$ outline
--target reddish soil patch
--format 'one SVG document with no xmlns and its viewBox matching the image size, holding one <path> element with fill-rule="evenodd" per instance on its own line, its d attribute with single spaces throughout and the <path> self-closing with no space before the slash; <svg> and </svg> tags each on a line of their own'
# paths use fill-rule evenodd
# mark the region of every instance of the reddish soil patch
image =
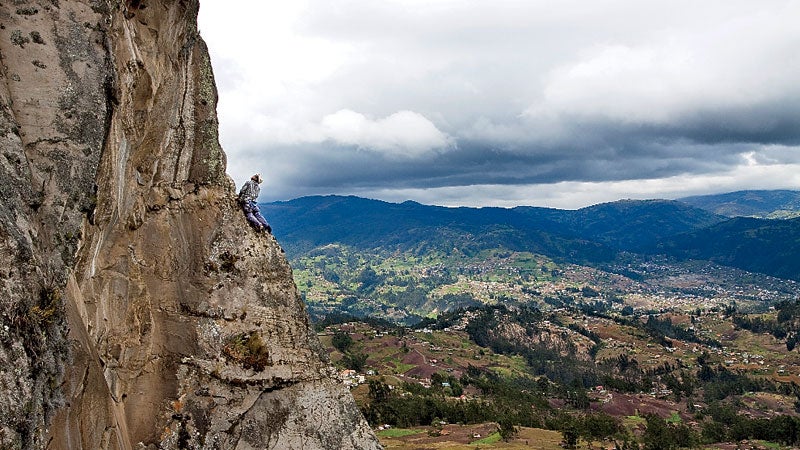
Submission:
<svg viewBox="0 0 800 450">
<path fill-rule="evenodd" d="M 590 408 L 595 409 L 616 417 L 649 414 L 655 414 L 661 417 L 669 417 L 674 411 L 678 411 L 684 418 L 688 419 L 688 415 L 685 414 L 685 406 L 668 400 L 660 399 L 648 395 L 612 393 L 612 400 L 607 403 L 593 403 Z"/>
<path fill-rule="evenodd" d="M 441 369 L 437 367 L 427 366 L 418 366 L 406 372 L 405 375 L 419 379 L 430 379 L 433 374 L 441 370 Z"/>
<path fill-rule="evenodd" d="M 427 365 L 427 358 L 423 355 L 416 349 L 413 349 L 407 353 L 402 360 L 403 364 L 422 365 Z"/>
<path fill-rule="evenodd" d="M 405 364 L 415 365 L 415 367 L 406 372 L 405 375 L 420 379 L 430 378 L 432 374 L 433 374 L 443 369 L 439 367 L 433 366 L 428 363 L 429 359 L 418 351 L 417 349 L 413 349 L 408 353 L 406 354 L 402 361 Z"/>
</svg>

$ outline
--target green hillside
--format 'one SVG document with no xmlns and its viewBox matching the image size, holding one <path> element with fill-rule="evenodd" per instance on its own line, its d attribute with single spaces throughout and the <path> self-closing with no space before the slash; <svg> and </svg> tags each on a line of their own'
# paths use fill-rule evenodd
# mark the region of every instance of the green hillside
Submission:
<svg viewBox="0 0 800 450">
<path fill-rule="evenodd" d="M 553 257 L 584 262 L 610 260 L 614 255 L 613 249 L 601 243 L 584 239 L 565 229 L 562 224 L 550 219 L 548 212 L 557 210 L 542 210 L 543 214 L 522 213 L 516 210 L 501 208 L 451 208 L 423 205 L 410 201 L 398 204 L 353 197 L 328 196 L 324 197 L 306 197 L 286 202 L 279 202 L 262 205 L 272 224 L 276 235 L 291 256 L 301 255 L 315 248 L 329 244 L 342 244 L 359 249 L 380 249 L 384 251 L 411 251 L 420 256 L 433 251 L 448 253 L 454 251 L 471 256 L 483 250 L 498 248 L 539 253 Z"/>
<path fill-rule="evenodd" d="M 372 302 L 401 308 L 399 315 L 424 315 L 456 305 L 472 304 L 474 300 L 463 297 L 456 303 L 442 293 L 461 295 L 458 276 L 477 267 L 486 267 L 487 255 L 502 253 L 535 255 L 556 264 L 567 263 L 605 267 L 632 252 L 648 255 L 662 254 L 682 260 L 703 259 L 746 270 L 800 281 L 799 246 L 800 220 L 771 221 L 736 218 L 728 219 L 676 201 L 658 200 L 612 202 L 575 210 L 527 207 L 507 208 L 451 208 L 423 205 L 411 201 L 398 204 L 353 197 L 310 197 L 262 205 L 276 235 L 297 269 L 308 278 L 303 283 L 312 283 L 313 276 L 320 276 L 329 287 L 315 297 L 328 296 L 340 303 L 341 297 L 358 298 L 369 297 Z M 365 285 L 358 277 L 371 275 L 366 267 L 378 274 L 375 283 Z M 386 310 L 357 301 L 364 314 Z M 548 270 L 524 268 L 521 273 L 537 277 Z M 432 277 L 424 274 L 420 269 L 436 275 Z"/>
<path fill-rule="evenodd" d="M 642 250 L 670 236 L 706 227 L 724 221 L 722 217 L 677 201 L 663 200 L 622 200 L 600 204 L 573 211 L 563 210 L 554 219 L 582 238 L 602 243 L 618 250 L 635 251 Z"/>
<path fill-rule="evenodd" d="M 618 250 L 634 250 L 648 246 L 669 236 L 718 223 L 724 218 L 679 202 L 663 200 L 613 202 L 576 210 L 564 210 L 531 207 L 503 208 L 451 208 L 423 205 L 410 201 L 398 204 L 353 197 L 327 196 L 301 198 L 286 202 L 278 202 L 262 205 L 274 226 L 275 232 L 290 255 L 298 255 L 319 246 L 334 243 L 349 245 L 359 249 L 410 250 L 415 249 L 421 252 L 432 250 L 448 252 L 454 248 L 465 254 L 474 254 L 484 249 L 501 248 L 518 251 L 527 251 L 573 262 L 595 262 L 610 260 Z"/>
<path fill-rule="evenodd" d="M 766 273 L 778 277 L 800 281 L 800 218 L 784 220 L 776 220 L 745 218 L 734 218 L 725 222 L 688 233 L 675 236 L 658 244 L 652 251 L 666 254 L 683 259 L 704 259 L 754 272 Z"/>
</svg>

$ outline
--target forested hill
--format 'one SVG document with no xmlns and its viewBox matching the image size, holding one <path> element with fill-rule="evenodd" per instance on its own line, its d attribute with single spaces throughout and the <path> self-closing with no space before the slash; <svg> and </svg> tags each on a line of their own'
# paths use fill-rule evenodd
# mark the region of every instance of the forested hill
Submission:
<svg viewBox="0 0 800 450">
<path fill-rule="evenodd" d="M 662 200 L 621 200 L 614 202 L 599 204 L 576 210 L 548 210 L 554 215 L 550 217 L 562 227 L 583 238 L 605 244 L 619 250 L 638 251 L 648 248 L 668 237 L 719 223 L 726 218 L 676 201 Z M 519 207 L 514 209 L 527 212 L 534 216 L 543 214 L 540 208 Z"/>
<path fill-rule="evenodd" d="M 747 270 L 800 281 L 800 218 L 784 220 L 773 220 L 737 217 L 709 227 L 674 236 L 659 243 L 651 252 L 662 253 L 682 259 L 698 259 L 709 260 L 722 264 Z"/>
<path fill-rule="evenodd" d="M 719 223 L 724 218 L 678 202 L 662 200 L 635 201 L 629 200 L 603 204 L 577 210 L 565 210 L 532 207 L 502 208 L 449 208 L 424 205 L 409 201 L 399 204 L 354 197 L 330 196 L 316 196 L 262 205 L 277 236 L 292 256 L 329 243 L 340 243 L 363 249 L 381 248 L 424 251 L 432 249 L 451 251 L 455 248 L 466 253 L 497 247 L 528 251 L 577 262 L 606 260 L 613 257 L 618 250 L 635 250 L 651 247 L 667 237 Z"/>
<path fill-rule="evenodd" d="M 484 249 L 499 248 L 537 253 L 564 261 L 580 263 L 596 263 L 613 259 L 618 251 L 665 254 L 681 259 L 706 259 L 743 269 L 800 281 L 800 219 L 785 220 L 729 219 L 678 201 L 658 200 L 624 200 L 572 210 L 532 207 L 502 208 L 452 208 L 424 205 L 409 201 L 400 204 L 349 196 L 313 196 L 261 205 L 272 225 L 276 236 L 292 258 L 321 246 L 337 243 L 364 250 L 409 251 L 421 255 L 431 251 L 472 255 Z"/>
<path fill-rule="evenodd" d="M 800 216 L 800 191 L 784 190 L 747 190 L 720 194 L 686 197 L 678 200 L 682 202 L 718 214 L 730 217 L 740 216 L 747 217 L 772 218 L 790 218 Z"/>
<path fill-rule="evenodd" d="M 469 255 L 488 248 L 502 248 L 535 252 L 558 258 L 569 258 L 579 261 L 601 261 L 613 258 L 615 252 L 610 246 L 581 238 L 550 217 L 558 217 L 558 210 L 534 208 L 538 213 L 501 208 L 449 208 L 424 205 L 409 201 L 399 204 L 353 197 L 331 196 L 316 196 L 262 205 L 264 212 L 273 225 L 274 232 L 290 256 L 297 256 L 317 247 L 332 243 L 341 243 L 360 249 L 385 249 L 391 251 L 412 251 L 423 255 L 426 251 L 461 252 Z"/>
</svg>

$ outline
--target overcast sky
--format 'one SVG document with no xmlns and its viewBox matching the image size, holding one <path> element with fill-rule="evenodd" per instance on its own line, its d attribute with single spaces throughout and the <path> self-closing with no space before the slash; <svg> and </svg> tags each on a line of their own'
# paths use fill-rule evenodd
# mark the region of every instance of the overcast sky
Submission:
<svg viewBox="0 0 800 450">
<path fill-rule="evenodd" d="M 747 189 L 800 188 L 800 1 L 746 0 L 694 1 L 591 0 L 571 1 L 505 0 L 201 0 L 200 30 L 209 47 L 220 97 L 218 108 L 222 144 L 228 156 L 228 172 L 239 186 L 256 170 L 264 175 L 261 201 L 284 200 L 311 194 L 350 194 L 392 201 L 415 200 L 425 204 L 483 206 L 529 205 L 574 208 L 624 198 L 664 198 Z"/>
</svg>

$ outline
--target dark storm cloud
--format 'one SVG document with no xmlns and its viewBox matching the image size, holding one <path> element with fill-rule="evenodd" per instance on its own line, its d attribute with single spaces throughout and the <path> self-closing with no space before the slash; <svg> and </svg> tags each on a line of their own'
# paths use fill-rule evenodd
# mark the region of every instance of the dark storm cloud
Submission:
<svg viewBox="0 0 800 450">
<path fill-rule="evenodd" d="M 616 145 L 605 144 L 606 148 L 520 148 L 506 149 L 483 143 L 461 142 L 455 150 L 430 155 L 426 158 L 401 161 L 389 161 L 381 154 L 365 152 L 356 148 L 331 146 L 322 151 L 308 151 L 309 159 L 286 167 L 273 184 L 297 186 L 305 193 L 347 192 L 348 188 L 362 191 L 381 187 L 426 189 L 451 186 L 548 184 L 566 181 L 600 182 L 647 178 L 660 178 L 690 173 L 706 173 L 720 171 L 742 163 L 740 153 L 731 147 L 696 144 L 678 144 L 666 146 L 656 142 L 633 142 L 629 139 Z"/>
<path fill-rule="evenodd" d="M 642 192 L 666 193 L 709 186 L 745 188 L 784 177 L 787 187 L 800 187 L 796 178 L 800 140 L 800 88 L 797 84 L 800 4 L 789 1 L 640 2 L 629 0 L 543 2 L 490 2 L 399 0 L 326 2 L 310 0 L 293 9 L 267 1 L 265 8 L 288 8 L 267 32 L 284 29 L 288 34 L 267 41 L 238 36 L 230 41 L 240 53 L 243 42 L 275 43 L 274 49 L 255 47 L 247 60 L 215 55 L 213 37 L 208 37 L 213 60 L 227 63 L 220 71 L 220 121 L 231 174 L 240 181 L 256 166 L 270 179 L 270 200 L 309 194 L 352 193 L 390 197 L 413 195 L 433 199 L 442 194 L 450 204 L 477 202 L 474 187 L 494 186 L 492 193 L 509 199 L 525 199 L 532 193 L 590 184 L 592 193 L 608 188 L 609 196 L 640 185 Z"/>
</svg>

